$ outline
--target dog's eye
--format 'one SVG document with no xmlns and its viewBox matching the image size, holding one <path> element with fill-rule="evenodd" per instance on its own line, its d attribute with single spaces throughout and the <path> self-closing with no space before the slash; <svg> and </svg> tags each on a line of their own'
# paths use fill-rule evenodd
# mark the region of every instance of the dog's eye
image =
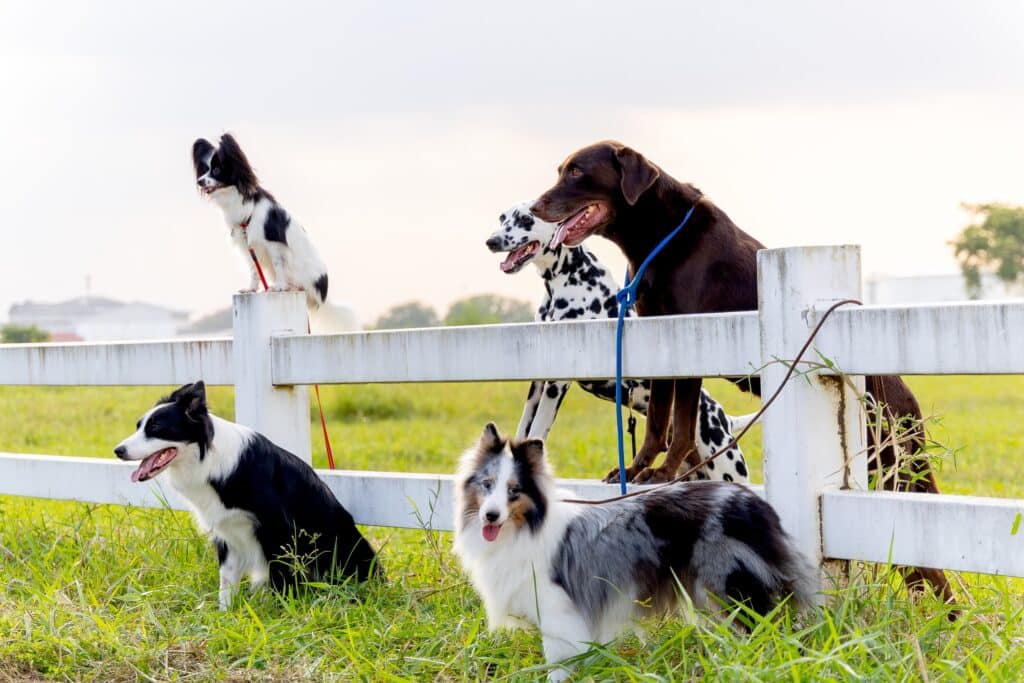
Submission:
<svg viewBox="0 0 1024 683">
<path fill-rule="evenodd" d="M 579 167 L 573 166 L 569 168 L 569 176 L 577 178 L 583 176 L 583 171 Z"/>
<path fill-rule="evenodd" d="M 518 497 L 522 491 L 521 487 L 515 486 L 509 486 L 508 491 L 508 495 L 510 499 L 514 499 Z"/>
<path fill-rule="evenodd" d="M 492 490 L 494 483 L 492 479 L 486 479 L 481 482 L 481 486 L 484 490 L 488 492 Z"/>
<path fill-rule="evenodd" d="M 219 175 L 219 168 L 213 167 L 215 168 L 211 168 L 210 173 L 211 176 L 216 177 Z"/>
</svg>

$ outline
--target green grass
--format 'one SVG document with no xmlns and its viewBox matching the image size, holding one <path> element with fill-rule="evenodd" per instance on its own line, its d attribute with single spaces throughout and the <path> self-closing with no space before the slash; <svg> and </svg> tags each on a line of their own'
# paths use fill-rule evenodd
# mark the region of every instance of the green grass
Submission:
<svg viewBox="0 0 1024 683">
<path fill-rule="evenodd" d="M 217 611 L 215 555 L 185 514 L 0 496 L 0 681 L 44 679 L 105 681 L 394 680 L 533 680 L 545 674 L 536 632 L 487 633 L 482 608 L 451 556 L 449 535 L 373 528 L 366 531 L 379 548 L 390 581 L 355 587 L 318 588 L 296 598 L 261 592 L 225 613 Z M 889 574 L 870 566 L 859 569 L 821 617 L 794 626 L 785 619 L 759 622 L 750 636 L 709 621 L 673 619 L 645 623 L 646 636 L 628 636 L 599 652 L 576 679 L 655 680 L 1020 680 L 1024 673 L 1024 632 L 1020 582 L 993 577 L 961 576 L 964 616 L 952 626 L 934 599 L 909 600 Z M 515 384 L 325 387 L 323 391 L 340 467 L 357 469 L 451 472 L 458 454 L 491 418 L 507 431 L 515 427 L 526 386 Z M 939 479 L 946 492 L 1022 497 L 1024 378 L 956 378 L 912 379 L 925 411 L 942 417 L 931 433 L 957 452 L 940 464 Z M 0 451 L 106 456 L 161 391 L 147 388 L 0 388 Z M 611 407 L 574 389 L 567 399 L 549 447 L 559 475 L 593 478 L 614 463 L 614 422 Z M 752 411 L 757 404 L 724 383 L 712 382 L 712 391 L 735 413 Z M 232 417 L 230 389 L 210 389 L 214 412 Z M 760 443 L 756 432 L 744 444 L 755 480 L 760 478 Z M 315 459 L 323 466 L 323 447 L 314 436 Z"/>
</svg>

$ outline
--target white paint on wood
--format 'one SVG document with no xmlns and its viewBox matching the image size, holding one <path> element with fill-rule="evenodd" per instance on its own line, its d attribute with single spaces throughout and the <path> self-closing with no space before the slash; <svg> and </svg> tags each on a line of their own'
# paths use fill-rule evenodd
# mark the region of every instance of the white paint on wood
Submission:
<svg viewBox="0 0 1024 683">
<path fill-rule="evenodd" d="M 844 372 L 861 374 L 1024 374 L 1024 355 L 1021 351 L 1021 338 L 1024 331 L 1024 302 L 986 303 L 980 301 L 939 305 L 850 307 L 836 312 L 824 325 L 814 345 Z"/>
<path fill-rule="evenodd" d="M 202 378 L 210 385 L 231 385 L 234 380 L 232 360 L 232 340 L 218 338 L 194 340 L 171 340 L 158 342 L 6 344 L 0 346 L 0 385 L 167 385 L 182 384 Z"/>
<path fill-rule="evenodd" d="M 182 510 L 187 508 L 169 486 L 162 486 L 160 477 L 145 483 L 133 483 L 129 477 L 136 464 L 114 460 L 63 456 L 0 453 L 0 494 L 99 503 Z M 453 520 L 452 499 L 452 475 L 338 470 L 317 470 L 317 474 L 322 478 L 359 524 L 403 528 L 429 528 L 450 532 Z M 618 496 L 618 484 L 605 484 L 595 480 L 559 479 L 559 485 L 571 491 L 580 499 L 597 500 Z M 753 490 L 762 493 L 761 487 L 752 486 Z M 630 491 L 643 487 L 630 486 Z"/>
<path fill-rule="evenodd" d="M 307 326 L 305 295 L 300 292 L 263 292 L 252 294 L 239 294 L 234 297 L 233 316 L 234 343 L 233 364 L 236 369 L 235 392 L 235 420 L 263 434 L 272 441 L 311 463 L 309 403 L 309 391 L 307 386 L 274 385 L 271 380 L 271 339 L 273 335 L 305 333 Z"/>
<path fill-rule="evenodd" d="M 615 320 L 581 321 L 474 326 L 274 338 L 273 343 L 273 381 L 278 384 L 475 381 L 549 379 L 597 379 L 615 376 Z M 627 320 L 624 329 L 624 373 L 626 377 L 745 376 L 754 370 L 759 359 L 756 312 L 689 316 L 673 316 Z"/>
<path fill-rule="evenodd" d="M 822 523 L 825 541 L 825 554 L 832 558 L 928 567 L 1020 577 L 1024 577 L 1024 500 L 913 493 L 827 491 L 822 498 Z"/>
<path fill-rule="evenodd" d="M 766 496 L 778 512 L 785 529 L 794 537 L 807 556 L 819 562 L 823 559 L 818 502 L 821 492 L 829 487 L 866 486 L 865 433 L 857 392 L 863 392 L 863 378 L 852 378 L 856 392 L 837 378 L 811 374 L 790 381 L 763 418 L 764 467 Z M 860 296 L 860 256 L 858 246 L 825 247 L 766 250 L 758 252 L 760 343 L 762 358 L 762 396 L 769 396 L 781 384 L 788 367 L 775 359 L 793 360 L 812 329 L 809 310 L 819 303 Z"/>
</svg>

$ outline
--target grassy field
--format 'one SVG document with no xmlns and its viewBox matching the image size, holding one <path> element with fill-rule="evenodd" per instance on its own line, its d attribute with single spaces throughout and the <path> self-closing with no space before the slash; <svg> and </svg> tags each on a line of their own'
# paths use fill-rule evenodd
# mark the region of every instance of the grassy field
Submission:
<svg viewBox="0 0 1024 683">
<path fill-rule="evenodd" d="M 261 592 L 225 613 L 217 611 L 215 553 L 182 513 L 0 497 L 0 681 L 49 679 L 102 681 L 397 680 L 531 680 L 544 676 L 538 636 L 534 632 L 487 633 L 482 608 L 451 556 L 449 535 L 374 528 L 366 531 L 381 551 L 389 581 L 356 587 L 318 588 L 296 598 Z M 856 567 L 851 581 L 819 618 L 795 625 L 786 618 L 758 622 L 752 634 L 740 636 L 721 624 L 675 619 L 646 623 L 644 637 L 630 636 L 602 650 L 576 679 L 657 680 L 1020 680 L 1024 675 L 1024 617 L 1021 582 L 989 577 L 961 576 L 959 592 L 965 604 L 963 617 L 951 626 L 943 607 L 930 598 L 909 601 L 890 575 L 874 567 Z M 505 431 L 514 428 L 526 387 L 520 384 L 324 388 L 331 429 L 344 468 L 450 473 L 460 450 L 493 418 Z M 1023 497 L 1024 378 L 956 378 L 912 379 L 926 412 L 938 417 L 930 432 L 951 450 L 939 466 L 940 483 L 947 492 Z M 154 389 L 0 388 L 0 451 L 106 456 L 160 392 Z M 596 477 L 614 462 L 614 419 L 610 406 L 573 389 L 549 445 L 560 476 Z M 724 383 L 714 382 L 711 389 L 733 413 L 750 412 L 757 404 Z M 754 478 L 760 480 L 760 443 L 756 430 L 744 443 Z M 230 390 L 211 389 L 211 400 L 216 413 L 232 417 Z M 314 439 L 317 463 L 323 466 L 322 446 Z"/>
</svg>

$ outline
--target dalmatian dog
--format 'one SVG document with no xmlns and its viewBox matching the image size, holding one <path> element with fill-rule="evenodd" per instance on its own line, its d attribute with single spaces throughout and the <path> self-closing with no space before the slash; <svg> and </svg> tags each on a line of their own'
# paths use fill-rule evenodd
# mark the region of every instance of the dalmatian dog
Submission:
<svg viewBox="0 0 1024 683">
<path fill-rule="evenodd" d="M 499 217 L 500 228 L 487 239 L 486 245 L 494 253 L 508 253 L 500 268 L 506 274 L 515 274 L 532 262 L 543 280 L 546 294 L 535 316 L 538 322 L 579 319 L 614 318 L 618 315 L 617 291 L 620 285 L 590 250 L 583 246 L 571 247 L 560 245 L 552 249 L 548 246 L 557 228 L 556 224 L 544 222 L 530 213 L 531 202 L 523 202 L 512 207 Z M 515 439 L 536 438 L 546 439 L 570 385 L 569 381 L 535 381 L 531 384 Z M 730 441 L 733 433 L 742 429 L 752 420 L 753 414 L 737 417 L 727 415 L 721 405 L 702 388 L 699 402 L 696 441 L 698 456 L 704 460 Z M 696 472 L 691 478 L 730 481 L 744 483 L 749 480 L 747 467 L 740 448 L 735 446 Z M 622 389 L 624 401 L 635 412 L 646 415 L 651 383 L 647 380 L 624 379 Z M 615 401 L 615 380 L 576 382 L 587 392 L 610 401 Z M 631 309 L 627 315 L 636 316 Z"/>
</svg>

